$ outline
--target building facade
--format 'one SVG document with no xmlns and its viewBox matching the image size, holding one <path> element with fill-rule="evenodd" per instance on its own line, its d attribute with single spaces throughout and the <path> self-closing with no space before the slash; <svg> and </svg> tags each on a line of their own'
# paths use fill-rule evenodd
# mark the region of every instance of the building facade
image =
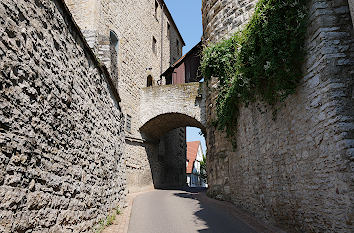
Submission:
<svg viewBox="0 0 354 233">
<path fill-rule="evenodd" d="M 202 43 L 200 42 L 196 45 L 182 57 L 168 68 L 162 75 L 164 78 L 166 84 L 175 84 L 184 83 L 197 82 L 202 79 L 201 74 L 199 69 L 200 65 L 200 61 L 202 49 Z"/>
<path fill-rule="evenodd" d="M 129 190 L 133 192 L 154 186 L 167 185 L 172 182 L 174 185 L 180 183 L 185 173 L 183 167 L 186 150 L 184 128 L 173 130 L 158 141 L 152 141 L 139 132 L 140 121 L 139 115 L 141 100 L 141 89 L 145 87 L 165 84 L 160 77 L 161 73 L 181 57 L 184 42 L 174 22 L 172 17 L 163 0 L 91 0 L 87 1 L 77 0 L 65 0 L 68 6 L 87 41 L 97 56 L 110 70 L 114 78 L 114 82 L 121 98 L 122 111 L 125 116 L 125 131 L 126 137 L 125 154 L 125 161 L 127 169 L 127 183 Z M 172 156 L 176 165 L 167 165 L 164 161 L 171 161 L 162 156 Z M 178 171 L 178 174 L 170 174 L 170 171 Z M 165 177 L 169 174 L 175 178 Z M 150 170 L 155 170 L 155 176 Z M 177 146 L 173 149 L 171 145 Z"/>
<path fill-rule="evenodd" d="M 203 160 L 203 153 L 200 141 L 193 141 L 191 142 L 187 142 L 187 154 L 186 167 L 187 181 L 187 185 L 190 187 L 207 187 L 207 185 L 205 181 L 201 178 L 201 163 Z"/>
</svg>

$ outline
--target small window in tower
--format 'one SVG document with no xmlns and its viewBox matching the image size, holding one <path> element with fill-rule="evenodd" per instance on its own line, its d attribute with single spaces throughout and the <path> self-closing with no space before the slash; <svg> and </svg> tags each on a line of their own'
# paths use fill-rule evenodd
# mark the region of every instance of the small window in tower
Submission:
<svg viewBox="0 0 354 233">
<path fill-rule="evenodd" d="M 152 46 L 153 53 L 157 54 L 156 53 L 156 46 L 157 42 L 155 38 L 156 37 L 153 37 Z"/>
<path fill-rule="evenodd" d="M 119 40 L 116 34 L 112 31 L 110 31 L 110 45 L 111 63 L 111 70 L 114 82 L 117 84 L 118 82 L 118 62 L 119 44 Z"/>
<path fill-rule="evenodd" d="M 147 87 L 153 86 L 153 79 L 151 75 L 150 74 L 147 78 Z"/>
<path fill-rule="evenodd" d="M 127 114 L 126 125 L 126 132 L 131 133 L 131 116 Z"/>
<path fill-rule="evenodd" d="M 155 0 L 155 9 L 154 16 L 157 20 L 157 15 L 158 11 L 157 13 L 158 9 L 158 5 L 159 7 L 157 0 Z"/>
<path fill-rule="evenodd" d="M 170 40 L 170 25 L 171 24 L 167 23 L 167 36 Z"/>
</svg>

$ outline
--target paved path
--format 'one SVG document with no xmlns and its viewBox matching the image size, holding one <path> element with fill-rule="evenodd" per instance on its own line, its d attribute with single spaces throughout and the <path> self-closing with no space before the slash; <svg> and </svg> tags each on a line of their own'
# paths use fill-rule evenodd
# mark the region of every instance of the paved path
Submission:
<svg viewBox="0 0 354 233">
<path fill-rule="evenodd" d="M 217 202 L 208 198 L 204 195 L 197 192 L 176 190 L 155 190 L 155 191 L 144 193 L 136 197 L 133 204 L 129 226 L 128 233 L 192 233 L 196 232 L 207 233 L 237 233 L 270 232 L 266 230 L 256 231 L 257 228 L 251 227 L 237 217 L 229 210 L 227 206 L 218 204 Z"/>
</svg>

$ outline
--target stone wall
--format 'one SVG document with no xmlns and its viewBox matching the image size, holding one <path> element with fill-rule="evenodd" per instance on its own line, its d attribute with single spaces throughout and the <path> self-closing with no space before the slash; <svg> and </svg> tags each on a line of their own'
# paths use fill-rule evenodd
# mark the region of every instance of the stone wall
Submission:
<svg viewBox="0 0 354 233">
<path fill-rule="evenodd" d="M 209 82 L 207 101 L 207 123 L 208 169 L 209 173 L 208 182 L 210 186 L 209 193 L 218 198 L 228 200 L 270 223 L 278 226 L 290 232 L 352 232 L 354 223 L 354 199 L 353 180 L 354 166 L 353 162 L 354 150 L 354 73 L 353 69 L 354 61 L 353 25 L 350 20 L 348 1 L 311 0 L 308 4 L 310 16 L 306 44 L 307 56 L 303 67 L 304 76 L 296 93 L 288 98 L 279 108 L 276 119 L 272 120 L 272 110 L 261 103 L 252 104 L 247 108 L 242 108 L 239 117 L 237 132 L 237 147 L 235 151 L 222 132 L 216 130 L 211 123 L 215 117 L 215 99 L 217 95 L 216 80 Z M 234 31 L 232 29 L 244 24 L 241 13 L 232 14 L 229 12 L 245 12 L 245 19 L 249 18 L 249 13 L 253 10 L 244 11 L 244 7 L 253 6 L 255 1 L 226 1 L 203 1 L 204 42 L 216 41 Z"/>
<path fill-rule="evenodd" d="M 153 85 L 157 85 L 160 79 L 160 74 L 166 70 L 173 62 L 180 58 L 181 54 L 179 54 L 176 39 L 182 46 L 182 40 L 175 25 L 168 16 L 168 12 L 163 1 L 158 0 L 159 5 L 155 15 L 155 0 L 91 0 L 87 1 L 79 0 L 65 0 L 67 3 L 74 17 L 97 57 L 111 69 L 112 58 L 110 50 L 110 32 L 113 31 L 117 36 L 119 41 L 118 45 L 117 68 L 114 72 L 112 69 L 112 76 L 118 78 L 114 82 L 116 85 L 122 100 L 121 104 L 125 117 L 131 116 L 131 130 L 126 130 L 127 140 L 126 150 L 127 178 L 128 187 L 130 191 L 139 191 L 144 187 L 151 187 L 153 182 L 151 175 L 151 168 L 149 162 L 149 145 L 144 145 L 144 141 L 139 131 L 139 127 L 141 124 L 139 109 L 141 102 L 141 89 L 147 86 L 147 78 L 150 74 L 153 79 Z M 156 38 L 156 52 L 153 51 L 152 46 L 153 38 Z M 170 23 L 170 34 L 167 33 L 167 23 Z M 176 137 L 176 141 L 180 140 Z"/>
<path fill-rule="evenodd" d="M 218 0 L 203 0 L 202 4 L 203 32 L 203 42 L 205 43 L 218 41 L 225 37 L 226 37 L 237 31 L 241 27 L 244 25 L 253 13 L 255 4 L 256 4 L 257 0 L 226 0 L 222 1 Z"/>
<path fill-rule="evenodd" d="M 0 119 L 0 232 L 89 232 L 99 220 L 105 218 L 112 209 L 119 206 L 125 195 L 125 167 L 122 162 L 124 142 L 123 117 L 118 103 L 119 99 L 105 68 L 100 66 L 73 21 L 62 0 L 45 1 L 35 0 L 1 0 L 0 5 Z"/>
<path fill-rule="evenodd" d="M 354 2 L 352 0 L 348 0 L 350 10 L 351 14 L 351 17 L 353 25 L 354 27 Z"/>
<path fill-rule="evenodd" d="M 156 161 L 151 161 L 159 165 L 153 167 L 159 168 L 152 170 L 154 178 L 154 183 L 155 187 L 161 188 L 166 187 L 180 187 L 185 185 L 186 181 L 186 128 L 179 128 L 169 132 L 161 137 L 159 144 L 159 153 Z"/>
</svg>

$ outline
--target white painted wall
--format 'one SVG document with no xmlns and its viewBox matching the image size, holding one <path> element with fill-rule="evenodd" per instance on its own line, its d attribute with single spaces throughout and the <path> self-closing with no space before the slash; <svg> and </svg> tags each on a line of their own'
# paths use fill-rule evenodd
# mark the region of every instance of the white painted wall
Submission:
<svg viewBox="0 0 354 233">
<path fill-rule="evenodd" d="M 201 145 L 199 145 L 196 159 L 194 162 L 193 167 L 192 174 L 188 174 L 187 177 L 187 182 L 190 187 L 207 187 L 207 184 L 203 182 L 200 178 L 199 173 L 200 175 L 200 163 L 203 159 L 203 154 Z"/>
</svg>

